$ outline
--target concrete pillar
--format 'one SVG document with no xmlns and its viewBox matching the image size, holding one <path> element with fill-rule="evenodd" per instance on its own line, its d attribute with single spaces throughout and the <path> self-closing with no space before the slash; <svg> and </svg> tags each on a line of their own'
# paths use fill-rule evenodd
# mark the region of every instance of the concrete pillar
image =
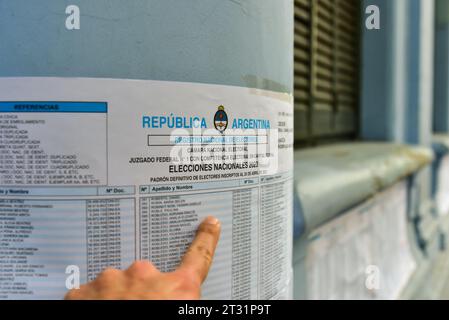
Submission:
<svg viewBox="0 0 449 320">
<path fill-rule="evenodd" d="M 232 1 L 212 0 L 182 1 L 176 0 L 141 0 L 129 1 L 115 0 L 75 0 L 71 2 L 58 0 L 29 1 L 25 0 L 0 1 L 0 36 L 1 42 L 0 77 L 45 76 L 118 78 L 194 82 L 249 87 L 291 93 L 293 88 L 293 1 L 263 0 Z M 66 14 L 65 10 L 68 4 L 78 5 L 81 12 L 81 30 L 71 31 L 65 29 Z"/>
<path fill-rule="evenodd" d="M 408 0 L 407 3 L 407 24 L 408 38 L 406 59 L 407 63 L 406 86 L 407 97 L 405 137 L 405 142 L 414 144 L 431 145 L 432 127 L 433 99 L 433 72 L 434 50 L 434 0 Z"/>
<path fill-rule="evenodd" d="M 407 37 L 407 15 L 406 11 L 408 0 L 364 0 L 362 7 L 362 51 L 361 86 L 362 90 L 361 97 L 361 138 L 367 140 L 375 140 L 400 142 L 404 141 L 405 121 L 404 116 L 406 105 L 406 66 L 405 62 Z M 367 30 L 365 26 L 365 8 L 370 5 L 376 5 L 380 8 L 381 22 L 381 30 Z"/>
<path fill-rule="evenodd" d="M 373 4 L 379 6 L 381 15 L 381 30 L 367 30 L 362 19 L 363 38 L 362 43 L 362 67 L 361 130 L 361 138 L 368 140 L 377 140 L 417 144 L 430 145 L 432 131 L 431 126 L 433 99 L 433 50 L 434 0 L 364 0 L 363 12 L 368 5 Z"/>
<path fill-rule="evenodd" d="M 449 0 L 436 0 L 436 12 L 435 35 L 435 59 L 434 68 L 435 72 L 434 79 L 434 105 L 433 126 L 434 132 L 449 133 Z"/>
<path fill-rule="evenodd" d="M 367 6 L 373 4 L 380 8 L 381 20 L 380 30 L 366 30 L 363 18 L 362 61 L 362 70 L 361 79 L 362 83 L 361 112 L 361 138 L 365 140 L 375 140 L 414 144 L 431 147 L 433 102 L 434 20 L 435 1 L 431 0 L 363 0 L 363 12 Z M 422 225 L 422 221 L 427 219 L 432 208 L 431 197 L 431 174 L 430 169 L 426 169 L 414 180 L 413 187 L 416 191 L 417 207 L 410 209 L 410 213 L 417 225 Z"/>
</svg>

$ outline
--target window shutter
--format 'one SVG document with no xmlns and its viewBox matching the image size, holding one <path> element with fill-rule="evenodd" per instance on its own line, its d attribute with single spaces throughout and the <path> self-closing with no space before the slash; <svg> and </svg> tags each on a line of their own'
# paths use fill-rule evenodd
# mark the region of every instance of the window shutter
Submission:
<svg viewBox="0 0 449 320">
<path fill-rule="evenodd" d="M 357 132 L 359 77 L 358 72 L 359 62 L 359 0 L 295 0 L 295 139 L 300 142 L 310 144 L 325 140 L 345 139 L 355 136 Z"/>
</svg>

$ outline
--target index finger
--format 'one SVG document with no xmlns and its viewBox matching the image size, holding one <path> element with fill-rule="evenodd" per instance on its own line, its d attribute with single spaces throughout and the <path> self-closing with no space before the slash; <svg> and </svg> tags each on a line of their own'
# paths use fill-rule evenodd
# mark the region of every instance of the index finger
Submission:
<svg viewBox="0 0 449 320">
<path fill-rule="evenodd" d="M 206 278 L 210 268 L 218 241 L 220 235 L 221 227 L 220 222 L 215 218 L 209 215 L 199 226 L 195 238 L 183 257 L 180 265 L 177 271 L 183 271 L 187 272 L 193 276 L 195 281 L 198 281 L 201 285 Z"/>
</svg>

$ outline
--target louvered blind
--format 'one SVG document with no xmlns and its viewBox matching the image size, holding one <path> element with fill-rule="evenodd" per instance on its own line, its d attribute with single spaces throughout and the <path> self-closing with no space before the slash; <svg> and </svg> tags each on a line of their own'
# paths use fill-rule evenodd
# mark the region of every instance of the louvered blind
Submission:
<svg viewBox="0 0 449 320">
<path fill-rule="evenodd" d="M 295 141 L 302 143 L 315 143 L 321 140 L 338 139 L 343 139 L 354 137 L 357 132 L 357 123 L 359 80 L 358 70 L 359 62 L 359 0 L 295 0 L 295 92 Z"/>
</svg>

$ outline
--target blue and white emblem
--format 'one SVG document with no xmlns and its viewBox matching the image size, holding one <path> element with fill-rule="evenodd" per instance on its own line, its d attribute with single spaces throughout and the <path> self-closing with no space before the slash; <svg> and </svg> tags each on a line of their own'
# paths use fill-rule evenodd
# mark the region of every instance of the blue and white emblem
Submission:
<svg viewBox="0 0 449 320">
<path fill-rule="evenodd" d="M 215 113 L 214 120 L 214 125 L 217 130 L 221 133 L 223 133 L 226 129 L 228 125 L 228 118 L 226 113 L 224 110 L 224 106 L 220 105 L 218 108 L 217 112 Z"/>
</svg>

